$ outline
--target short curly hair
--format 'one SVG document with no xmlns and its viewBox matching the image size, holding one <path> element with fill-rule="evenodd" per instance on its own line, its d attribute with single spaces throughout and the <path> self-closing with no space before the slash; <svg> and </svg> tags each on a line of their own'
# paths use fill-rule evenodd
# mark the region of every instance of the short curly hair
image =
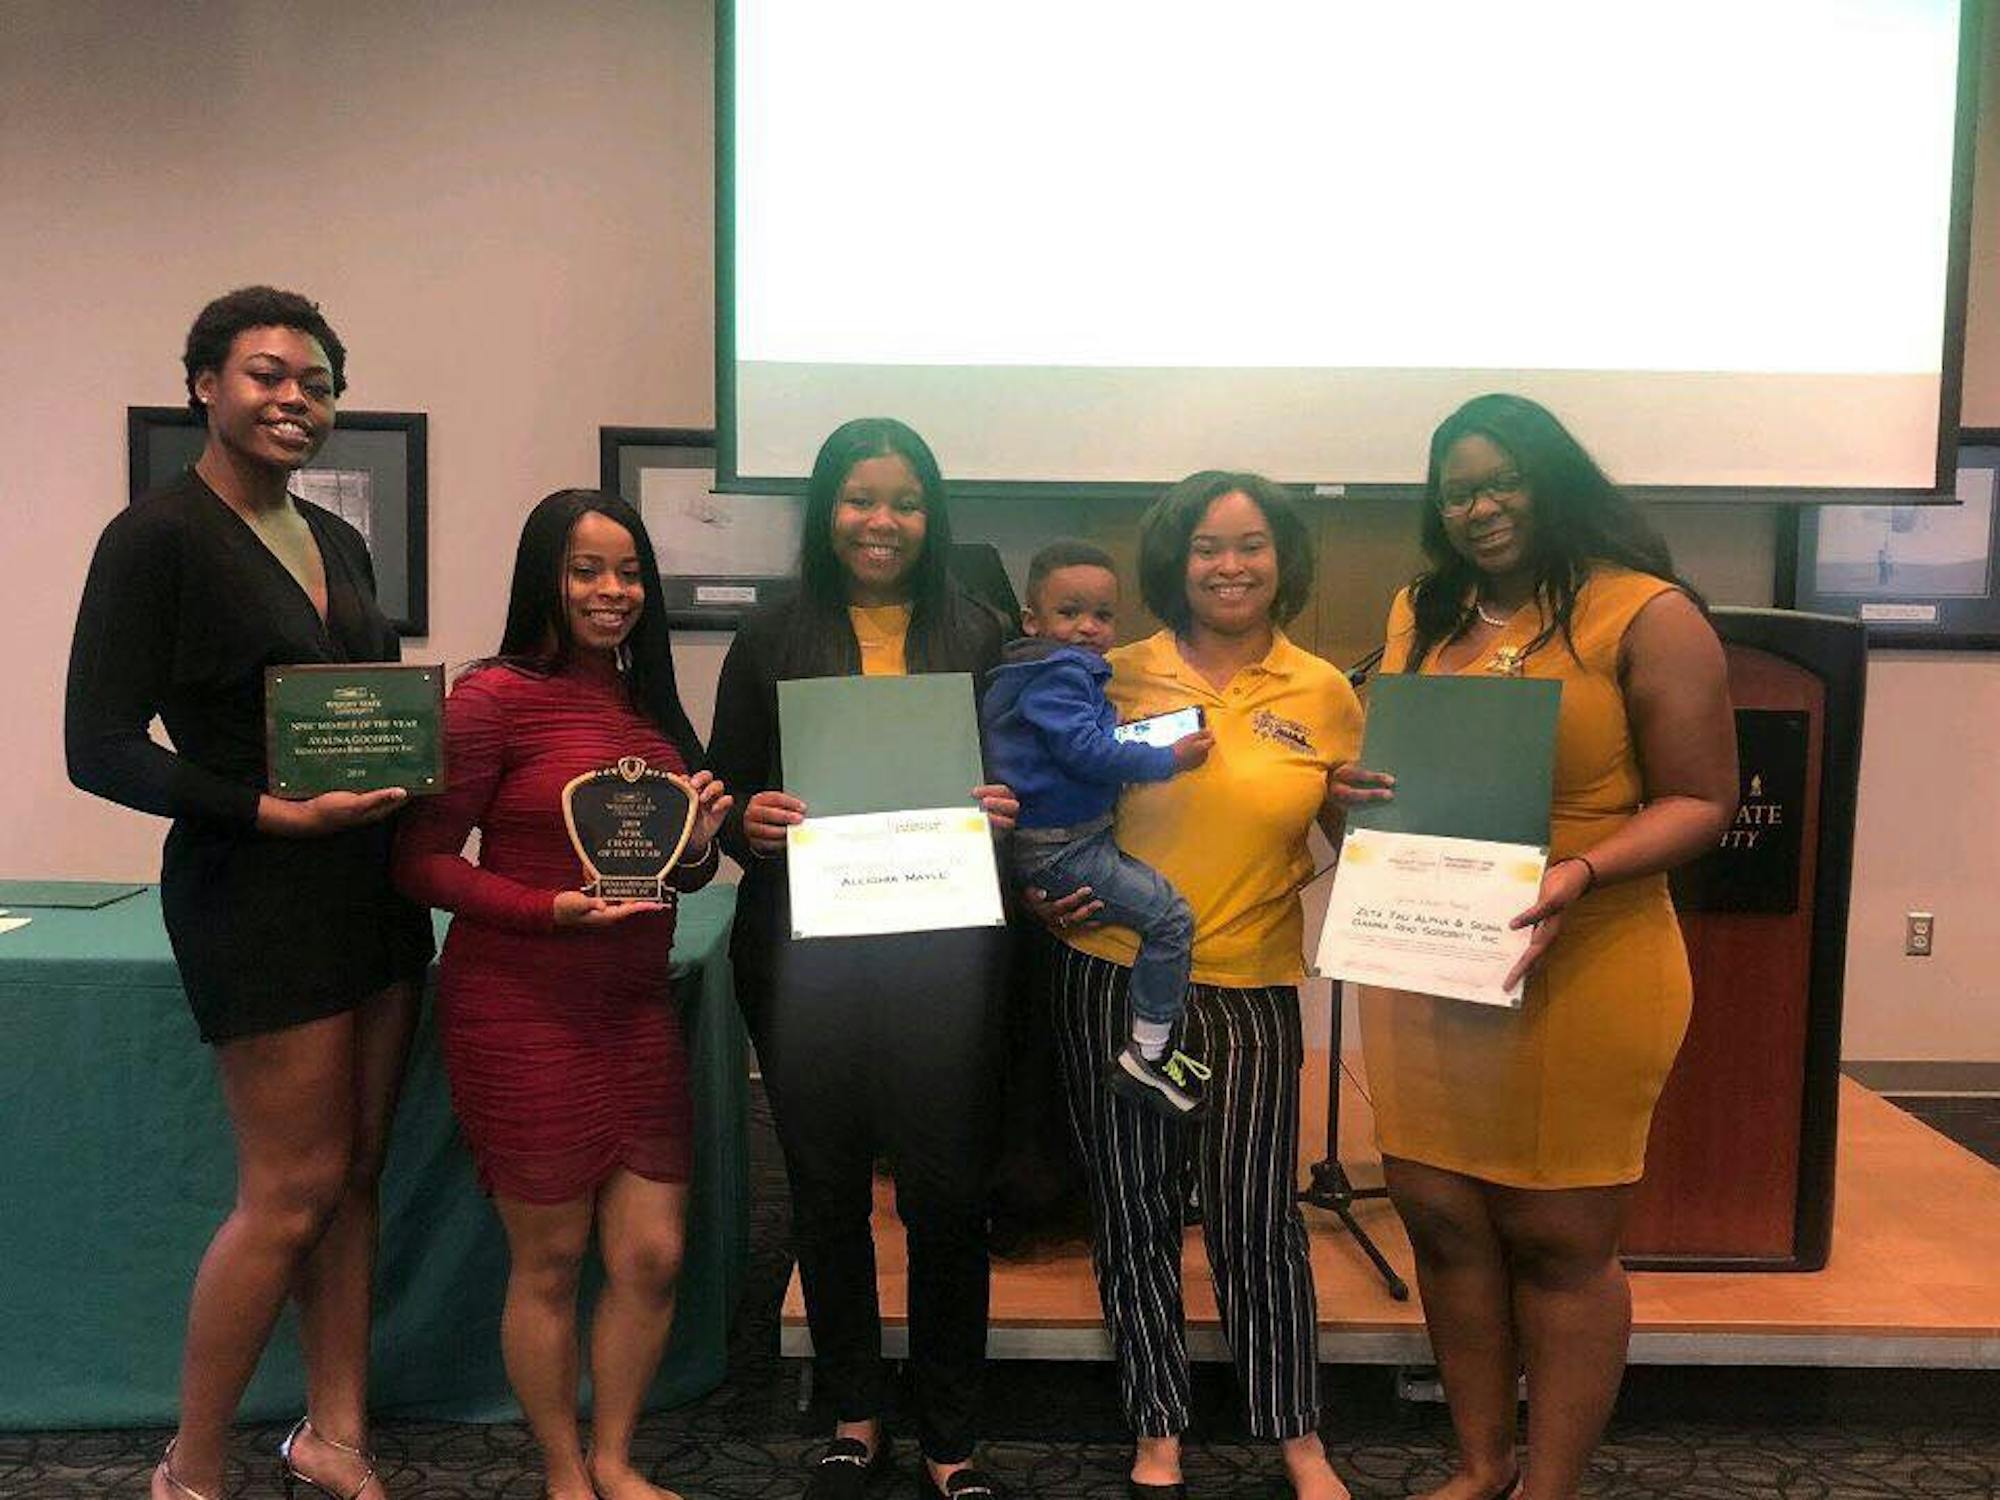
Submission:
<svg viewBox="0 0 2000 1500">
<path fill-rule="evenodd" d="M 1274 481 L 1250 472 L 1210 470 L 1191 474 L 1168 489 L 1145 514 L 1140 524 L 1138 569 L 1142 596 L 1148 609 L 1177 632 L 1185 634 L 1191 623 L 1186 577 L 1193 534 L 1212 503 L 1228 495 L 1241 492 L 1259 508 L 1269 525 L 1278 561 L 1278 581 L 1270 615 L 1274 624 L 1283 625 L 1300 613 L 1311 591 L 1316 560 L 1310 531 L 1288 491 Z"/>
<path fill-rule="evenodd" d="M 237 334 L 251 328 L 280 327 L 292 329 L 317 340 L 326 353 L 336 399 L 346 390 L 345 367 L 346 349 L 315 302 L 295 292 L 259 285 L 240 288 L 210 301 L 197 316 L 188 334 L 183 357 L 189 408 L 201 415 L 205 409 L 195 394 L 196 379 L 203 371 L 221 371 Z"/>
</svg>

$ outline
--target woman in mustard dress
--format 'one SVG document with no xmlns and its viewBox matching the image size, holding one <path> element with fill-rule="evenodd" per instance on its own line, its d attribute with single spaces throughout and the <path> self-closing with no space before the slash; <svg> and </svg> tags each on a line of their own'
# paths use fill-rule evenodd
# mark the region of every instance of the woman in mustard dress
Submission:
<svg viewBox="0 0 2000 1500">
<path fill-rule="evenodd" d="M 1393 602 L 1382 671 L 1520 675 L 1561 680 L 1550 859 L 1536 903 L 1514 925 L 1533 926 L 1522 1007 L 1509 1011 L 1396 991 L 1364 989 L 1360 1013 L 1386 1180 L 1412 1240 L 1426 1318 L 1460 1444 L 1458 1469 L 1430 1500 L 1555 1500 L 1572 1495 L 1618 1392 L 1629 1338 L 1630 1298 L 1617 1250 L 1631 1187 L 1641 1177 L 1652 1111 L 1688 1025 L 1692 984 L 1665 872 L 1714 846 L 1738 799 L 1733 727 L 1721 645 L 1657 535 L 1550 412 L 1524 398 L 1491 394 L 1469 402 L 1442 423 L 1431 440 L 1422 541 L 1430 567 Z M 1515 1462 L 1517 1372 L 1525 1365 L 1530 1395 L 1526 1462 Z M 1466 745 L 1467 775 L 1478 776 L 1480 746 Z"/>
</svg>

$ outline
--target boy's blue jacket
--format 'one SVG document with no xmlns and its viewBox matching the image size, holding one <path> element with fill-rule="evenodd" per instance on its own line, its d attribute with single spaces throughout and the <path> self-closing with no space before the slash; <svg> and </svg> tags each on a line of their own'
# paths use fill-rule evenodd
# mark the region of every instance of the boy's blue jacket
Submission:
<svg viewBox="0 0 2000 1500">
<path fill-rule="evenodd" d="M 1008 786 L 1020 801 L 1019 827 L 1072 827 L 1097 821 L 1110 813 L 1121 786 L 1129 782 L 1166 780 L 1176 772 L 1174 757 L 1169 747 L 1119 743 L 1112 735 L 1117 713 L 1103 692 L 1112 670 L 1102 656 L 1089 650 L 1029 636 L 1008 646 L 1003 663 L 991 672 L 983 703 L 987 755 L 993 779 Z"/>
</svg>

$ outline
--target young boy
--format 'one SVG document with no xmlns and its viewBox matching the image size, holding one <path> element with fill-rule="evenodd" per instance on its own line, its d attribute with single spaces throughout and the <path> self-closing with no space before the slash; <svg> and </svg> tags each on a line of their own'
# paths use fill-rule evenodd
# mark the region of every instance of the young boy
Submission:
<svg viewBox="0 0 2000 1500">
<path fill-rule="evenodd" d="M 1103 656 L 1114 642 L 1120 585 L 1110 556 L 1089 543 L 1065 540 L 1041 548 L 1030 564 L 1023 617 L 1027 638 L 1014 644 L 991 678 L 982 707 L 993 777 L 1014 790 L 1021 807 L 1010 850 L 1015 877 L 1055 898 L 1087 885 L 1103 907 L 1103 919 L 1132 928 L 1140 942 L 1129 985 L 1133 1024 L 1132 1036 L 1110 1060 L 1110 1086 L 1173 1118 L 1186 1118 L 1202 1108 L 1198 1085 L 1210 1070 L 1170 1045 L 1189 978 L 1193 919 L 1185 901 L 1157 871 L 1117 849 L 1111 831 L 1113 806 L 1124 783 L 1163 780 L 1204 763 L 1214 739 L 1204 728 L 1167 746 L 1116 741 L 1116 713 L 1103 691 L 1112 671 Z"/>
</svg>

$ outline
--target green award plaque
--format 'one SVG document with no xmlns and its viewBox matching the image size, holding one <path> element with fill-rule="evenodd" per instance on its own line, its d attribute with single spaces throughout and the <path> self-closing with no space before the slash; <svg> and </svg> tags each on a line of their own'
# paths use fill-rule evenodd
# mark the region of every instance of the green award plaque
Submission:
<svg viewBox="0 0 2000 1500">
<path fill-rule="evenodd" d="M 265 673 L 268 789 L 275 796 L 298 799 L 336 790 L 369 791 L 401 786 L 415 796 L 439 792 L 445 787 L 445 757 L 442 724 L 445 673 L 442 665 L 312 664 L 268 668 Z"/>
<path fill-rule="evenodd" d="M 585 874 L 584 892 L 610 900 L 672 901 L 675 894 L 664 885 L 667 876 L 679 861 L 698 817 L 698 796 L 690 782 L 680 775 L 651 768 L 643 758 L 626 755 L 614 766 L 578 775 L 563 790 L 563 817 Z"/>
</svg>

